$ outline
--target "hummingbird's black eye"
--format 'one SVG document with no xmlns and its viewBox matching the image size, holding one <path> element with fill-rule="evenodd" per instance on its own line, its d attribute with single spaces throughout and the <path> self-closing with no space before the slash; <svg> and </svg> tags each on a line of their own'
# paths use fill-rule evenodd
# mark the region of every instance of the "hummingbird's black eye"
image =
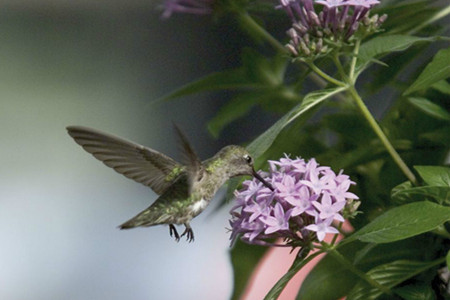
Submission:
<svg viewBox="0 0 450 300">
<path fill-rule="evenodd" d="M 249 155 L 244 155 L 244 158 L 248 164 L 251 164 L 252 162 L 252 157 Z"/>
</svg>

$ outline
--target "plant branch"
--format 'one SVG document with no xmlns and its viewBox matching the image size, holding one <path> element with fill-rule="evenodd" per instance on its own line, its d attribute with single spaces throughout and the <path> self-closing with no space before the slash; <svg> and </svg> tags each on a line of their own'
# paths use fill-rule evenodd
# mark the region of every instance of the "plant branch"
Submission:
<svg viewBox="0 0 450 300">
<path fill-rule="evenodd" d="M 361 41 L 362 40 L 358 39 L 355 44 L 355 46 L 353 50 L 353 55 L 350 66 L 349 75 L 349 79 L 351 84 L 354 85 L 356 81 L 355 75 L 355 71 L 357 59 L 359 52 L 360 45 Z"/>
<path fill-rule="evenodd" d="M 411 181 L 413 185 L 417 185 L 416 177 L 402 159 L 390 142 L 370 112 L 361 98 L 353 85 L 350 85 L 349 89 L 348 89 L 356 104 L 365 118 L 388 152 L 391 156 L 394 161 L 398 166 L 407 178 Z"/>
<path fill-rule="evenodd" d="M 287 49 L 276 39 L 261 26 L 247 13 L 244 12 L 239 14 L 240 18 L 241 21 L 247 31 L 254 32 L 256 35 L 265 40 L 274 48 L 279 52 L 283 54 L 287 54 Z"/>
<path fill-rule="evenodd" d="M 315 72 L 327 81 L 338 86 L 345 87 L 347 86 L 347 84 L 334 78 L 330 76 L 324 72 L 319 68 L 311 62 L 307 62 L 308 66 Z"/>
</svg>

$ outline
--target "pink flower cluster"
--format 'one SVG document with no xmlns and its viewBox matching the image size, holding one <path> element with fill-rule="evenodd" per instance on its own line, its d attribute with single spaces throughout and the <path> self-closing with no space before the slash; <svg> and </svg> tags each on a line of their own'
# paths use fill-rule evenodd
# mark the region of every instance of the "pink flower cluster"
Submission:
<svg viewBox="0 0 450 300">
<path fill-rule="evenodd" d="M 316 57 L 327 54 L 338 42 L 348 42 L 361 26 L 362 31 L 368 33 L 377 31 L 387 17 L 386 14 L 380 17 L 377 15 L 369 18 L 369 11 L 375 5 L 379 4 L 379 0 L 319 0 L 315 1 L 311 0 L 280 0 L 280 5 L 276 8 L 283 8 L 286 12 L 292 22 L 292 27 L 287 31 L 290 41 L 286 46 L 289 51 L 295 56 L 308 57 Z M 315 4 L 320 7 L 315 8 Z"/>
<path fill-rule="evenodd" d="M 344 222 L 342 213 L 347 204 L 358 198 L 355 194 L 348 192 L 350 185 L 354 184 L 347 175 L 334 173 L 329 166 L 320 166 L 314 158 L 306 162 L 300 158 L 292 159 L 287 156 L 277 161 L 269 161 L 270 170 L 268 174 L 261 174 L 274 188 L 273 192 L 256 179 L 245 181 L 241 190 L 235 192 L 236 204 L 230 212 L 232 216 L 230 223 L 232 244 L 240 235 L 242 240 L 249 243 L 265 245 L 273 245 L 273 240 L 277 238 L 283 238 L 288 246 L 299 246 L 314 241 L 322 241 L 327 233 L 339 233 L 333 225 L 333 221 Z"/>
</svg>

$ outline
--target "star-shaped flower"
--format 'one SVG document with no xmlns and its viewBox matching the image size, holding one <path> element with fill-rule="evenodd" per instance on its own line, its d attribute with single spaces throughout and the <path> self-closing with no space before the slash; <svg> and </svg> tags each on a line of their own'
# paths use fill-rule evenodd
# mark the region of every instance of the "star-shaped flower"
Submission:
<svg viewBox="0 0 450 300">
<path fill-rule="evenodd" d="M 333 218 L 329 218 L 319 223 L 309 225 L 304 228 L 308 229 L 308 230 L 316 232 L 317 238 L 320 242 L 321 241 L 325 238 L 326 233 L 331 233 L 335 234 L 339 233 L 339 231 L 331 225 Z"/>
<path fill-rule="evenodd" d="M 323 5 L 329 8 L 343 6 L 343 5 L 347 5 L 347 2 L 343 0 L 317 0 L 319 1 L 315 1 L 315 3 Z"/>
<path fill-rule="evenodd" d="M 289 229 L 289 225 L 288 221 L 291 213 L 290 211 L 286 212 L 284 210 L 280 203 L 276 203 L 276 204 L 273 211 L 274 215 L 275 216 L 269 216 L 266 218 L 262 220 L 267 226 L 264 233 L 266 234 L 270 234 L 278 231 L 285 230 Z"/>
<path fill-rule="evenodd" d="M 329 194 L 330 193 L 324 192 L 321 199 L 321 202 L 315 201 L 312 204 L 318 209 L 319 213 L 319 218 L 322 219 L 329 219 L 327 218 L 335 219 L 341 222 L 345 222 L 343 218 L 339 213 L 344 207 L 346 203 L 347 202 L 343 201 L 332 203 L 332 200 Z"/>
<path fill-rule="evenodd" d="M 364 8 L 369 8 L 372 6 L 380 3 L 380 1 L 376 0 L 348 0 L 350 1 L 346 1 L 346 5 L 359 6 L 366 7 Z"/>
</svg>

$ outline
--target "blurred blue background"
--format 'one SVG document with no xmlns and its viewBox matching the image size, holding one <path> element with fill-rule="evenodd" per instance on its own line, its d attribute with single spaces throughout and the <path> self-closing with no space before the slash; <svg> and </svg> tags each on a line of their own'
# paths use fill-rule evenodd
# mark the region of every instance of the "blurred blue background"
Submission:
<svg viewBox="0 0 450 300">
<path fill-rule="evenodd" d="M 229 241 L 227 208 L 211 216 L 215 202 L 192 223 L 196 236 L 195 243 L 177 242 L 170 238 L 168 227 L 161 226 L 120 232 L 116 227 L 145 208 L 157 198 L 151 190 L 116 173 L 99 162 L 81 148 L 66 134 L 65 126 L 82 125 L 99 129 L 151 147 L 178 159 L 178 153 L 171 121 L 175 121 L 184 129 L 202 158 L 211 156 L 226 143 L 243 141 L 237 137 L 213 141 L 206 131 L 205 124 L 218 108 L 219 103 L 209 95 L 191 97 L 151 106 L 153 100 L 192 80 L 224 67 L 228 59 L 220 54 L 222 37 L 215 36 L 208 19 L 189 16 L 178 16 L 163 21 L 155 7 L 158 3 L 147 1 L 1 1 L 0 10 L 0 227 L 0 299 L 17 300 L 64 299 L 226 299 L 230 297 L 232 276 L 228 258 Z"/>
</svg>

